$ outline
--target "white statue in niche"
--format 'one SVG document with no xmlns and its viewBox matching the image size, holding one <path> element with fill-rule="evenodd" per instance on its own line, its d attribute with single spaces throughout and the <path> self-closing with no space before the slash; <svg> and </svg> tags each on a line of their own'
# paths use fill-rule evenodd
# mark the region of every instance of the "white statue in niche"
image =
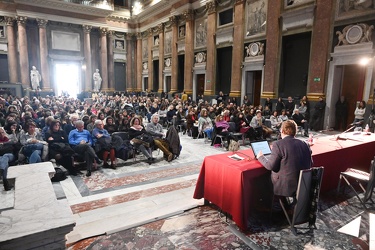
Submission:
<svg viewBox="0 0 375 250">
<path fill-rule="evenodd" d="M 30 74 L 32 89 L 35 90 L 39 89 L 41 78 L 41 76 L 39 72 L 34 65 L 33 67 L 32 65 L 32 71 L 31 69 Z"/>
<path fill-rule="evenodd" d="M 94 86 L 94 92 L 99 92 L 99 91 L 101 87 L 102 78 L 101 77 L 99 71 L 99 69 L 96 69 L 95 73 L 93 74 Z"/>
</svg>

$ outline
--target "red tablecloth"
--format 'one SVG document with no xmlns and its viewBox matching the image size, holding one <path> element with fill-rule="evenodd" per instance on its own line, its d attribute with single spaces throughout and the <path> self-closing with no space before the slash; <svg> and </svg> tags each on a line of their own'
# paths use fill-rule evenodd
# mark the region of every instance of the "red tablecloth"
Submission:
<svg viewBox="0 0 375 250">
<path fill-rule="evenodd" d="M 253 204 L 254 193 L 263 187 L 254 185 L 256 179 L 270 174 L 257 160 L 248 160 L 236 161 L 228 157 L 232 152 L 228 153 L 220 154 L 206 157 L 202 165 L 193 197 L 197 199 L 204 198 L 221 208 L 223 212 L 231 214 L 232 218 L 241 229 L 246 230 L 248 218 L 250 214 L 250 209 Z M 371 161 L 375 154 L 375 134 L 365 135 L 352 135 L 352 140 L 336 140 L 334 136 L 315 138 L 315 143 L 312 147 L 313 154 L 314 166 L 325 166 L 322 185 L 322 191 L 330 190 L 337 187 L 340 172 L 344 171 L 349 167 L 357 168 L 363 170 L 368 171 Z M 253 158 L 254 156 L 251 149 L 239 151 Z M 248 158 L 240 153 L 236 153 L 241 157 Z"/>
</svg>

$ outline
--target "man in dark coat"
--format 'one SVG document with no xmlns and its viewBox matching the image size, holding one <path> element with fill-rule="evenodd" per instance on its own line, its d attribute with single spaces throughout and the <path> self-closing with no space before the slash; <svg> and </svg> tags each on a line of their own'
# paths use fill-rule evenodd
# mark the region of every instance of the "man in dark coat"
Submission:
<svg viewBox="0 0 375 250">
<path fill-rule="evenodd" d="M 295 138 L 297 127 L 296 122 L 289 120 L 282 123 L 281 130 L 281 140 L 275 141 L 272 146 L 272 152 L 268 159 L 265 157 L 261 151 L 258 153 L 257 158 L 262 165 L 267 169 L 272 171 L 271 178 L 273 185 L 274 195 L 288 197 L 295 197 L 297 189 L 300 170 L 311 168 L 313 164 L 310 147 L 305 142 Z"/>
<path fill-rule="evenodd" d="M 339 100 L 337 102 L 335 106 L 336 110 L 335 111 L 335 116 L 336 120 L 335 129 L 338 130 L 343 129 L 341 130 L 346 130 L 347 124 L 348 106 L 347 101 L 346 101 L 344 96 L 341 96 Z"/>
</svg>

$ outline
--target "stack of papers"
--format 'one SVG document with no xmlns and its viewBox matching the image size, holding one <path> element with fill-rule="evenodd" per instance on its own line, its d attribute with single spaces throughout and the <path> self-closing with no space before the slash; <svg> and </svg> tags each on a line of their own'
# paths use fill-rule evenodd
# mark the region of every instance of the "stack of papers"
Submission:
<svg viewBox="0 0 375 250">
<path fill-rule="evenodd" d="M 238 156 L 240 155 L 234 154 L 227 157 L 229 157 L 230 158 L 234 160 L 235 160 L 239 161 L 244 159 L 245 158 Z"/>
</svg>

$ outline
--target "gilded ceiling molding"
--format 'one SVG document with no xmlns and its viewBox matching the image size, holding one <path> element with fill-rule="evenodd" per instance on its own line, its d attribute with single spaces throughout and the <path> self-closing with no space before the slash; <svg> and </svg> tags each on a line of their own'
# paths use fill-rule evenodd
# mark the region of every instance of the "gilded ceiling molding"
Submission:
<svg viewBox="0 0 375 250">
<path fill-rule="evenodd" d="M 46 28 L 48 21 L 47 19 L 39 19 L 37 18 L 36 20 L 39 27 L 42 28 Z"/>
<path fill-rule="evenodd" d="M 215 13 L 216 11 L 216 2 L 214 1 L 209 1 L 211 2 L 207 2 L 206 5 L 207 13 L 210 14 Z"/>
<path fill-rule="evenodd" d="M 17 20 L 13 17 L 7 17 L 7 16 L 3 19 L 5 20 L 5 24 L 8 26 L 13 26 L 14 25 L 14 21 Z"/>
<path fill-rule="evenodd" d="M 16 16 L 17 21 L 18 25 L 20 25 L 25 26 L 27 22 L 27 19 L 29 19 L 25 16 Z"/>
<path fill-rule="evenodd" d="M 83 28 L 84 33 L 90 33 L 92 29 L 92 26 L 90 25 L 82 25 L 82 30 Z"/>
</svg>

